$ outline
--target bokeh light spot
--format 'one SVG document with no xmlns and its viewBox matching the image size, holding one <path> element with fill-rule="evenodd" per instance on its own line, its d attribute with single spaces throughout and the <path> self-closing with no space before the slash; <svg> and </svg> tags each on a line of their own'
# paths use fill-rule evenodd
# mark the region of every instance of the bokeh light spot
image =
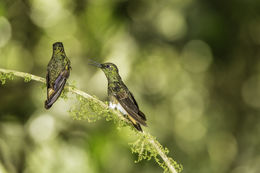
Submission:
<svg viewBox="0 0 260 173">
<path fill-rule="evenodd" d="M 182 64 L 184 68 L 185 69 L 191 72 L 197 73 L 200 72 L 205 72 L 211 64 L 213 59 L 211 50 L 207 43 L 204 42 L 200 40 L 193 40 L 189 42 L 188 42 L 185 46 L 182 53 L 181 60 Z"/>
<path fill-rule="evenodd" d="M 49 36 L 58 40 L 63 40 L 69 38 L 71 38 L 75 32 L 77 28 L 75 17 L 68 11 L 64 11 L 64 16 L 66 16 L 57 21 L 58 22 L 51 27 L 47 28 L 46 27 L 46 31 Z M 67 29 L 64 29 L 65 28 Z"/>
<path fill-rule="evenodd" d="M 225 166 L 223 165 L 228 165 L 233 160 L 237 153 L 237 144 L 236 140 L 231 134 L 225 133 L 219 133 L 214 136 L 211 137 L 208 141 L 208 150 L 211 160 L 216 163 Z"/>
<path fill-rule="evenodd" d="M 170 9 L 168 10 L 163 10 L 159 15 L 156 22 L 156 26 L 159 31 L 166 39 L 173 40 L 180 38 L 186 34 L 186 32 L 187 28 L 185 19 L 183 15 L 175 10 Z"/>
<path fill-rule="evenodd" d="M 66 17 L 66 15 L 65 11 L 62 7 L 62 5 L 60 1 L 58 0 L 31 0 L 32 9 L 31 16 L 32 19 L 34 23 L 40 27 L 46 28 L 50 27 L 54 25 L 61 19 L 65 17 Z"/>
<path fill-rule="evenodd" d="M 184 88 L 178 92 L 172 100 L 172 109 L 176 114 L 174 123 L 174 132 L 183 139 L 187 141 L 196 141 L 202 139 L 205 135 L 207 131 L 207 130 L 206 126 L 202 123 L 202 119 L 201 118 L 204 111 L 205 104 L 203 99 L 201 95 L 200 95 L 192 89 L 188 88 Z"/>
<path fill-rule="evenodd" d="M 0 162 L 0 173 L 7 173 L 7 172 L 2 164 Z"/>
<path fill-rule="evenodd" d="M 55 128 L 55 121 L 53 117 L 47 114 L 42 114 L 44 115 L 41 115 L 32 120 L 29 126 L 29 133 L 30 135 L 35 141 L 40 142 L 45 141 L 49 139 L 53 136 Z"/>
<path fill-rule="evenodd" d="M 204 101 L 201 95 L 194 90 L 189 88 L 184 88 L 178 92 L 172 100 L 172 108 L 174 112 L 178 113 L 184 111 L 182 110 L 186 110 L 190 109 L 192 113 L 192 117 L 189 117 L 190 118 L 195 119 L 193 118 L 198 118 L 198 115 L 200 115 L 203 113 L 205 105 Z M 185 118 L 186 120 L 188 117 Z"/>
<path fill-rule="evenodd" d="M 3 57 L 5 58 L 1 58 L 1 60 L 2 64 L 6 66 L 7 68 L 21 70 L 26 71 L 30 71 L 33 67 L 34 64 L 32 60 L 31 62 L 31 56 L 30 52 L 26 49 L 23 49 L 22 45 L 20 43 L 16 42 L 11 42 L 10 46 L 4 51 L 3 52 Z"/>
<path fill-rule="evenodd" d="M 259 18 L 258 18 L 254 20 L 250 22 L 249 22 L 248 26 L 249 30 L 249 34 L 250 34 L 252 40 L 259 45 L 260 43 L 260 25 Z"/>
<path fill-rule="evenodd" d="M 193 115 L 191 111 L 189 110 L 182 110 L 184 111 L 180 111 L 177 116 L 178 117 L 174 122 L 173 131 L 182 139 L 186 141 L 191 141 L 189 142 L 201 140 L 206 134 L 207 130 L 207 128 L 200 119 L 194 120 L 192 117 Z"/>
<path fill-rule="evenodd" d="M 9 22 L 5 17 L 1 16 L 0 19 L 0 36 L 1 34 L 0 39 L 0 47 L 2 47 L 10 40 L 11 36 L 11 26 Z"/>
<path fill-rule="evenodd" d="M 255 108 L 260 108 L 260 76 L 256 75 L 256 76 L 251 77 L 243 84 L 242 91 L 242 96 L 245 102 L 249 105 Z"/>
</svg>

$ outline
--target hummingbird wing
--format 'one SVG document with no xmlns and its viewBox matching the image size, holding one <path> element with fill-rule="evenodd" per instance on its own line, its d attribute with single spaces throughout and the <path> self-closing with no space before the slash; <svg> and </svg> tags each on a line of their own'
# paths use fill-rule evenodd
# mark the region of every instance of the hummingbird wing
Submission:
<svg viewBox="0 0 260 173">
<path fill-rule="evenodd" d="M 139 109 L 139 107 L 132 93 L 129 91 L 130 93 L 131 98 L 138 109 L 139 111 L 139 115 L 145 120 L 146 120 L 146 117 L 143 112 L 142 113 Z"/>
<path fill-rule="evenodd" d="M 126 91 L 123 90 L 115 94 L 115 96 L 117 99 L 119 103 L 125 110 L 129 115 L 130 120 L 133 119 L 139 123 L 145 126 L 147 126 L 145 117 L 143 113 L 139 110 L 138 105 L 137 105 L 135 100 L 132 96 L 132 94 L 128 95 Z"/>
<path fill-rule="evenodd" d="M 47 100 L 45 102 L 45 108 L 48 109 L 50 108 L 59 97 L 66 83 L 67 79 L 69 76 L 69 71 L 67 70 L 63 70 L 58 76 L 53 85 L 51 83 L 50 85 L 49 74 L 48 72 L 46 77 L 47 87 Z"/>
</svg>

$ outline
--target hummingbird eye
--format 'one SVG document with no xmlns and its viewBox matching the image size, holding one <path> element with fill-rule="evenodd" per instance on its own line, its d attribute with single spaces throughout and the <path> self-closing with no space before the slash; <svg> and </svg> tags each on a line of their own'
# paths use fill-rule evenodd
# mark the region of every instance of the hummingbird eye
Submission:
<svg viewBox="0 0 260 173">
<path fill-rule="evenodd" d="M 110 65 L 106 65 L 106 68 L 110 68 Z"/>
</svg>

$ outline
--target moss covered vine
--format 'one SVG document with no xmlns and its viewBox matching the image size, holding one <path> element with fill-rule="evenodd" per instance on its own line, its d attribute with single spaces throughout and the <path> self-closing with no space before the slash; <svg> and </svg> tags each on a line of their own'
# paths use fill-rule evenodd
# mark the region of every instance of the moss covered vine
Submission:
<svg viewBox="0 0 260 173">
<path fill-rule="evenodd" d="M 137 131 L 131 126 L 129 126 L 128 120 L 123 117 L 118 111 L 109 109 L 106 103 L 102 102 L 97 98 L 75 88 L 75 86 L 68 86 L 67 84 L 61 96 L 62 99 L 67 99 L 67 93 L 70 92 L 76 95 L 77 103 L 70 107 L 69 112 L 73 119 L 78 120 L 86 120 L 89 122 L 94 122 L 104 117 L 108 121 L 113 121 L 119 128 L 127 126 L 133 130 L 137 136 L 137 141 L 129 144 L 133 153 L 137 153 L 138 157 L 136 163 L 142 160 L 151 160 L 153 157 L 157 163 L 164 169 L 164 172 L 176 173 L 182 171 L 183 167 L 171 158 L 167 156 L 169 150 L 161 145 L 153 136 L 146 132 L 142 133 Z M 45 83 L 45 79 L 28 73 L 20 72 L 12 70 L 2 69 L 0 67 L 0 81 L 3 86 L 7 80 L 14 80 L 15 76 L 24 78 L 24 82 L 29 82 L 32 80 L 40 82 Z"/>
</svg>

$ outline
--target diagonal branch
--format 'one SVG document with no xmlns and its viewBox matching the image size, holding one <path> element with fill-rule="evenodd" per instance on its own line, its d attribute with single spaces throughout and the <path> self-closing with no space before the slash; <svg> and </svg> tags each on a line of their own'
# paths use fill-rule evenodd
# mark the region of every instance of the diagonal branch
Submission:
<svg viewBox="0 0 260 173">
<path fill-rule="evenodd" d="M 168 157 L 165 153 L 160 143 L 153 137 L 147 132 L 143 132 L 143 133 L 138 131 L 138 132 L 141 136 L 145 136 L 147 137 L 151 136 L 152 137 L 147 139 L 149 140 L 147 140 L 151 146 L 155 149 L 162 159 L 167 167 L 167 170 L 172 173 L 177 173 L 181 171 L 182 169 L 182 167 L 180 166 L 171 159 L 173 158 Z M 111 112 L 112 110 L 112 113 L 118 115 L 119 118 L 124 121 L 127 121 L 119 112 L 109 108 L 105 103 L 98 99 L 80 90 L 70 86 L 66 86 L 67 89 L 71 92 L 75 94 L 83 97 L 86 99 L 90 99 L 94 101 L 95 103 L 99 105 L 103 108 L 107 110 L 110 109 Z M 20 77 L 25 79 L 28 78 L 31 80 L 38 81 L 36 82 L 46 83 L 46 81 L 44 78 L 28 73 L 18 71 L 14 70 L 11 70 L 0 68 L 0 72 L 7 74 L 9 73 L 14 75 L 15 76 Z M 177 165 L 177 170 L 176 168 Z"/>
</svg>

